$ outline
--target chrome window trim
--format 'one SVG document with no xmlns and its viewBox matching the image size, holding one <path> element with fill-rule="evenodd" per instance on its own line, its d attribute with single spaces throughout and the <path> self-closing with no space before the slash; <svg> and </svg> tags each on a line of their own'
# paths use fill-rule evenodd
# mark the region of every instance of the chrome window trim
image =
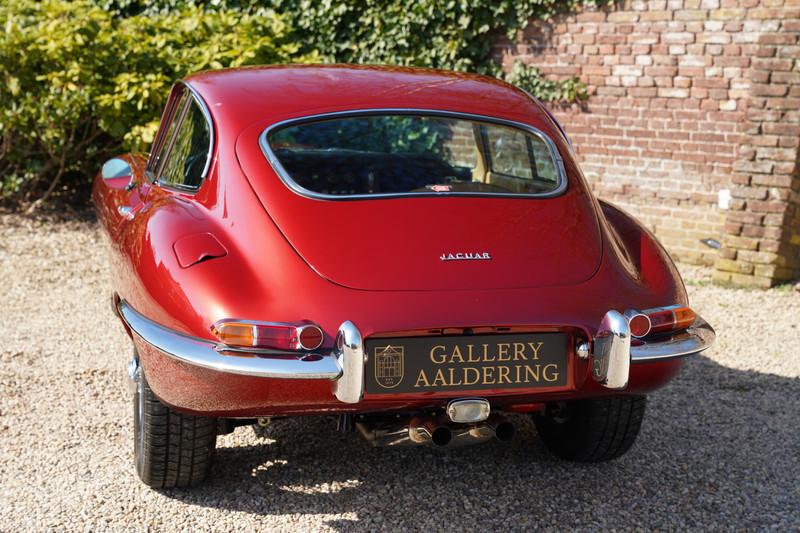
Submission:
<svg viewBox="0 0 800 533">
<path fill-rule="evenodd" d="M 195 193 L 201 188 L 209 172 L 212 160 L 214 146 L 216 141 L 212 117 L 208 108 L 205 102 L 195 88 L 185 81 L 181 81 L 178 83 L 185 88 L 192 99 L 197 105 L 207 125 L 209 133 L 209 140 L 205 163 L 200 176 L 200 183 L 195 187 L 170 184 L 161 181 L 161 172 L 171 156 L 174 143 L 174 139 L 165 139 L 164 141 L 170 143 L 167 147 L 161 162 L 156 170 L 156 177 L 154 182 L 161 187 L 172 190 L 185 193 Z M 177 119 L 179 122 L 177 126 L 175 136 L 182 125 L 188 113 L 189 108 L 188 105 Z"/>
<path fill-rule="evenodd" d="M 169 132 L 169 125 L 165 126 L 166 122 L 175 118 L 173 115 L 178 111 L 184 91 L 182 84 L 176 84 L 171 90 L 166 106 L 162 113 L 159 123 L 159 127 L 147 157 L 145 168 L 145 176 L 148 181 L 155 182 L 155 177 L 158 173 L 161 160 L 154 160 L 154 158 L 161 154 L 164 144 L 168 142 L 167 136 Z M 178 85 L 181 87 L 180 93 L 175 98 L 177 102 L 173 103 L 172 95 Z"/>
<path fill-rule="evenodd" d="M 175 110 L 175 115 L 172 117 L 175 124 L 175 129 L 171 138 L 164 138 L 164 144 L 163 155 L 157 163 L 155 170 L 153 182 L 163 187 L 169 187 L 161 181 L 161 177 L 170 158 L 177 137 L 188 109 L 188 98 L 184 98 L 183 94 Z M 166 133 L 169 134 L 169 127 Z"/>
<path fill-rule="evenodd" d="M 475 197 L 524 198 L 532 199 L 551 198 L 561 195 L 567 188 L 568 184 L 563 159 L 552 139 L 539 129 L 524 123 L 483 115 L 433 109 L 415 108 L 377 108 L 375 109 L 358 109 L 326 113 L 297 117 L 277 122 L 267 127 L 259 136 L 259 144 L 265 157 L 283 183 L 296 194 L 313 199 L 346 201 L 352 200 L 419 197 L 427 198 L 452 196 Z M 341 117 L 360 116 L 370 116 L 373 115 L 422 115 L 453 118 L 499 125 L 519 129 L 540 138 L 548 148 L 557 169 L 559 182 L 556 188 L 546 193 L 534 194 L 475 192 L 444 192 L 438 193 L 426 192 L 340 195 L 334 195 L 319 193 L 306 189 L 295 182 L 281 164 L 269 144 L 267 138 L 272 131 L 287 126 Z"/>
<path fill-rule="evenodd" d="M 209 144 L 206 155 L 206 161 L 200 178 L 201 184 L 196 188 L 199 188 L 205 180 L 209 171 L 212 162 L 213 150 L 215 143 L 215 138 L 213 121 L 209 109 L 204 100 L 194 87 L 187 82 L 183 82 L 190 92 L 193 98 L 198 105 L 203 116 L 207 124 L 209 132 Z"/>
</svg>

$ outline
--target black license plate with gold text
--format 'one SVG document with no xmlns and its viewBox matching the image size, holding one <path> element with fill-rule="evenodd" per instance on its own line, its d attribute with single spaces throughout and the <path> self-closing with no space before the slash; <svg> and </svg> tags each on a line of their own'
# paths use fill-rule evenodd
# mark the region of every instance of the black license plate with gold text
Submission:
<svg viewBox="0 0 800 533">
<path fill-rule="evenodd" d="M 527 333 L 504 335 L 455 336 L 366 339 L 365 346 L 367 353 L 365 384 L 366 393 L 376 394 L 455 391 L 512 388 L 541 388 L 562 387 L 567 384 L 567 335 L 562 333 Z"/>
</svg>

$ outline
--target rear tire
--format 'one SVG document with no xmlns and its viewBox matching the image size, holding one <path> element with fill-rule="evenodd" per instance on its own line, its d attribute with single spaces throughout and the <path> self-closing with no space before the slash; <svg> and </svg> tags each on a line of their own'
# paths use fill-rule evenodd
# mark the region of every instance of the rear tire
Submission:
<svg viewBox="0 0 800 533">
<path fill-rule="evenodd" d="M 176 412 L 160 402 L 150 388 L 140 367 L 136 376 L 136 387 L 134 397 L 134 418 L 135 462 L 137 474 L 144 483 L 154 488 L 165 488 L 188 487 L 199 483 L 206 477 L 211 464 L 216 443 L 217 418 L 191 416 Z"/>
<path fill-rule="evenodd" d="M 614 459 L 624 454 L 633 444 L 640 430 L 646 406 L 646 396 L 621 396 L 596 399 L 580 400 L 548 404 L 543 413 L 533 417 L 536 428 L 545 445 L 554 455 L 566 460 L 582 462 L 599 462 Z"/>
</svg>

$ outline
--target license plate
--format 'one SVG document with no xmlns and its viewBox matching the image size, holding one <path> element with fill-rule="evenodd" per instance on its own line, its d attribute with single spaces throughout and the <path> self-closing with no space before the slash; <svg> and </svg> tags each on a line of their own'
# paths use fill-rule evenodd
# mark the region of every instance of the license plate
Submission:
<svg viewBox="0 0 800 533">
<path fill-rule="evenodd" d="M 471 390 L 564 387 L 567 383 L 567 335 L 562 333 L 528 333 L 505 335 L 416 337 L 367 339 L 365 343 L 367 353 L 365 391 L 373 394 L 458 391 Z"/>
</svg>

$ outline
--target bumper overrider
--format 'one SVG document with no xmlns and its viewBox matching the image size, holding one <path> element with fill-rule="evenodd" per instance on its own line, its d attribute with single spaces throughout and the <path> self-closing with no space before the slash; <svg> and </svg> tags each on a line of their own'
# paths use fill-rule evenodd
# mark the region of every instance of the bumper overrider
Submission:
<svg viewBox="0 0 800 533">
<path fill-rule="evenodd" d="M 366 358 L 363 339 L 357 327 L 347 320 L 339 327 L 335 349 L 330 353 L 304 353 L 265 351 L 256 354 L 236 352 L 219 343 L 182 334 L 156 323 L 137 312 L 122 299 L 117 305 L 118 313 L 133 335 L 168 357 L 187 364 L 219 372 L 253 377 L 302 380 L 329 380 L 333 382 L 333 391 L 338 400 L 345 403 L 358 403 L 362 400 Z M 632 340 L 627 319 L 619 312 L 612 310 L 605 315 L 592 343 L 583 343 L 575 349 L 577 356 L 584 359 L 592 358 L 592 376 L 598 383 L 610 389 L 623 389 L 627 386 L 631 364 L 650 363 L 699 353 L 712 345 L 715 339 L 714 329 L 699 316 L 690 327 L 682 331 L 650 341 Z"/>
</svg>

